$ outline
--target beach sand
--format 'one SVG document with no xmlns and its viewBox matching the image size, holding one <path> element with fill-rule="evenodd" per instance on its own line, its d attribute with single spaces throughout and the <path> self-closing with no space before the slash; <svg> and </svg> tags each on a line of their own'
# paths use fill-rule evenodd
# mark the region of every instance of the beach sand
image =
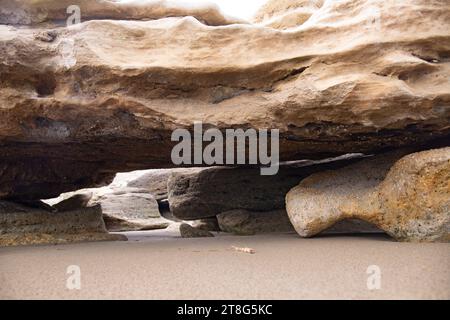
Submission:
<svg viewBox="0 0 450 320">
<path fill-rule="evenodd" d="M 383 235 L 332 235 L 303 240 L 295 234 L 276 234 L 252 236 L 240 236 L 222 235 L 212 238 L 182 239 L 171 229 L 164 231 L 132 232 L 126 234 L 130 240 L 126 242 L 108 242 L 86 243 L 52 246 L 36 246 L 0 248 L 0 299 L 92 299 L 311 299 L 450 299 L 450 244 L 404 243 L 395 242 Z M 81 289 L 70 290 L 66 287 L 67 269 L 71 265 L 79 265 L 81 273 Z M 377 265 L 381 273 L 379 289 L 369 290 L 366 283 L 371 275 L 366 272 L 371 265 Z M 232 246 L 254 248 L 254 254 L 237 251 Z"/>
</svg>

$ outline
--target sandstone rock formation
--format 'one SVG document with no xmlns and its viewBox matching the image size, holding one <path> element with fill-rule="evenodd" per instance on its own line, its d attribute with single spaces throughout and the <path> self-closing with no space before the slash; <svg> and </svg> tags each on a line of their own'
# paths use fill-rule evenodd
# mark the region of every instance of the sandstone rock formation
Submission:
<svg viewBox="0 0 450 320">
<path fill-rule="evenodd" d="M 103 193 L 91 201 L 101 205 L 104 220 L 106 227 L 109 231 L 132 231 L 143 230 L 164 229 L 169 225 L 169 221 L 161 217 L 157 203 L 154 197 L 145 190 L 130 188 L 125 188 L 117 190 L 113 190 Z"/>
<path fill-rule="evenodd" d="M 67 211 L 76 210 L 88 207 L 89 201 L 91 201 L 92 197 L 93 197 L 93 193 L 88 191 L 89 192 L 82 192 L 76 193 L 68 197 L 63 196 L 63 200 L 60 201 L 51 206 L 59 212 L 63 212 Z"/>
<path fill-rule="evenodd" d="M 284 209 L 274 211 L 258 212 L 254 212 L 246 210 L 234 210 L 221 213 L 217 216 L 219 225 L 222 231 L 241 235 L 250 235 L 262 233 L 279 232 L 293 232 L 294 230 Z"/>
<path fill-rule="evenodd" d="M 209 217 L 211 218 L 207 218 L 196 220 L 190 221 L 190 225 L 198 229 L 204 230 L 207 231 L 212 231 L 217 232 L 221 231 L 218 221 L 217 217 Z"/>
<path fill-rule="evenodd" d="M 60 212 L 51 212 L 41 209 L 33 208 L 10 202 L 4 201 L 0 201 L 0 246 L 26 245 L 33 244 L 57 244 L 73 242 L 88 241 L 121 240 L 127 240 L 123 235 L 108 234 L 105 228 L 100 207 L 98 206 L 70 211 Z"/>
<path fill-rule="evenodd" d="M 296 232 L 290 221 L 287 213 L 284 208 L 279 210 L 260 212 L 255 212 L 244 210 L 234 210 L 222 213 L 217 216 L 221 231 L 227 232 L 240 235 L 250 235 L 266 233 L 283 233 Z M 324 231 L 325 234 L 350 234 L 373 233 L 381 233 L 382 231 L 369 223 L 356 219 L 347 219 L 338 222 L 334 225 Z"/>
<path fill-rule="evenodd" d="M 137 175 L 133 178 L 133 173 L 121 173 L 117 174 L 115 179 L 120 181 L 121 177 L 128 177 L 129 180 L 125 183 L 127 187 L 138 188 L 147 190 L 158 201 L 160 201 L 168 198 L 167 183 L 171 174 L 172 169 L 158 169 L 154 170 L 149 170 L 139 171 L 135 173 Z"/>
<path fill-rule="evenodd" d="M 254 18 L 255 23 L 259 23 L 265 26 L 283 30 L 301 25 L 310 19 L 312 15 L 324 5 L 324 0 L 268 0 L 257 13 Z"/>
<path fill-rule="evenodd" d="M 450 241 L 450 147 L 414 153 L 404 156 L 399 152 L 368 159 L 341 169 L 312 174 L 286 195 L 286 206 L 290 219 L 296 230 L 301 236 L 310 237 L 326 229 L 342 219 L 356 218 L 370 222 L 400 241 Z"/>
<path fill-rule="evenodd" d="M 56 24 L 65 23 L 68 16 L 67 8 L 76 4 L 80 9 L 82 21 L 106 19 L 133 20 L 147 20 L 158 19 L 166 17 L 175 17 L 192 16 L 208 25 L 224 25 L 236 23 L 244 23 L 241 20 L 226 16 L 221 12 L 217 5 L 203 1 L 197 1 L 197 3 L 187 3 L 165 0 L 130 0 L 121 2 L 116 0 L 80 0 L 76 1 L 70 0 L 2 0 L 0 10 L 0 24 L 28 25 L 46 22 Z"/>
<path fill-rule="evenodd" d="M 127 187 L 123 187 L 113 184 L 109 186 L 95 189 L 88 189 L 62 194 L 59 198 L 47 200 L 47 203 L 60 210 L 69 204 L 77 204 L 88 207 L 96 206 L 100 206 L 105 224 L 108 231 L 137 231 L 142 230 L 165 229 L 171 222 L 161 217 L 158 204 L 154 197 L 145 189 Z M 89 200 L 86 202 L 86 194 L 90 194 Z M 69 209 L 76 209 L 70 205 Z M 83 199 L 82 204 L 78 199 Z"/>
<path fill-rule="evenodd" d="M 177 218 L 184 220 L 191 220 L 216 216 L 216 215 L 230 210 L 241 209 L 253 211 L 268 211 L 285 208 L 285 194 L 302 179 L 315 172 L 341 166 L 356 161 L 351 155 L 334 161 L 330 159 L 325 161 L 304 161 L 284 164 L 280 166 L 278 173 L 272 176 L 261 176 L 259 168 L 234 167 L 236 168 L 226 167 L 193 168 L 186 170 L 173 170 L 168 182 L 169 202 L 171 213 Z"/>
<path fill-rule="evenodd" d="M 166 1 L 159 12 L 153 4 L 130 2 L 124 5 L 106 1 L 98 2 L 71 0 L 70 5 L 81 5 L 83 23 L 67 27 L 56 27 L 58 20 L 65 18 L 67 1 L 38 1 L 2 0 L 0 15 L 0 178 L 0 197 L 14 199 L 38 199 L 54 197 L 63 192 L 109 183 L 116 172 L 173 166 L 169 155 L 175 143 L 169 138 L 175 128 L 192 129 L 194 121 L 203 121 L 205 127 L 254 129 L 271 128 L 280 130 L 280 157 L 282 161 L 325 157 L 353 152 L 377 153 L 385 149 L 413 145 L 428 145 L 436 140 L 449 138 L 450 96 L 450 13 L 447 0 L 407 0 L 403 1 L 363 0 L 325 1 L 306 22 L 296 28 L 284 31 L 259 25 L 235 24 L 211 10 L 172 10 Z M 148 21 L 138 21 L 133 19 L 156 19 Z"/>
<path fill-rule="evenodd" d="M 186 238 L 190 238 L 209 237 L 214 237 L 214 236 L 211 232 L 201 229 L 192 226 L 186 223 L 182 223 L 181 225 L 180 223 L 179 229 L 181 237 Z"/>
<path fill-rule="evenodd" d="M 156 169 L 133 171 L 135 172 L 118 173 L 111 184 L 111 186 L 122 188 L 124 187 L 137 188 L 145 190 L 154 197 L 159 202 L 168 199 L 168 189 L 167 187 L 168 181 L 172 173 L 188 173 L 197 169 L 193 168 L 173 168 L 171 169 Z"/>
</svg>

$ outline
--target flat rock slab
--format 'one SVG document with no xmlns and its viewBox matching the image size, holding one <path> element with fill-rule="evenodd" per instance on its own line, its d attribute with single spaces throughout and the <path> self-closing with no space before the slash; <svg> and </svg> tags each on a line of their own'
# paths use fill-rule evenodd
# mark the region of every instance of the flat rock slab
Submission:
<svg viewBox="0 0 450 320">
<path fill-rule="evenodd" d="M 0 201 L 0 246 L 28 245 L 35 244 L 58 244 L 74 242 L 87 241 L 126 240 L 126 236 L 110 234 L 106 231 L 101 211 L 99 206 L 63 212 L 50 212 L 42 209 L 32 208 L 10 202 Z"/>
<path fill-rule="evenodd" d="M 149 193 L 148 189 L 135 188 L 123 186 L 116 181 L 107 187 L 86 189 L 61 195 L 59 198 L 47 200 L 48 203 L 53 205 L 54 208 L 64 207 L 72 203 L 89 207 L 96 206 L 100 206 L 102 214 L 107 230 L 112 232 L 123 231 L 136 231 L 143 230 L 164 229 L 170 224 L 169 220 L 162 218 L 160 213 L 158 204 L 153 195 Z M 91 195 L 87 201 L 87 194 Z"/>
</svg>

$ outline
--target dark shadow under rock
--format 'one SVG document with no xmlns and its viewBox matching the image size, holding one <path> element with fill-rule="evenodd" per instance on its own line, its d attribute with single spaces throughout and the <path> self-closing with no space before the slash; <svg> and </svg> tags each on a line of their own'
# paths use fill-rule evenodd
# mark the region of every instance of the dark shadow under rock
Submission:
<svg viewBox="0 0 450 320">
<path fill-rule="evenodd" d="M 182 238 L 191 238 L 210 237 L 214 237 L 214 236 L 211 232 L 194 227 L 186 223 L 182 223 L 179 228 L 180 233 Z"/>
<path fill-rule="evenodd" d="M 217 216 L 218 221 L 221 231 L 227 232 L 240 235 L 250 235 L 266 233 L 281 233 L 296 232 L 290 221 L 287 213 L 285 209 L 278 210 L 263 212 L 255 212 L 244 210 L 235 210 L 222 213 Z M 323 231 L 323 234 L 340 234 L 363 233 L 381 233 L 383 231 L 369 223 L 356 219 L 348 219 L 339 222 L 327 229 Z"/>
</svg>

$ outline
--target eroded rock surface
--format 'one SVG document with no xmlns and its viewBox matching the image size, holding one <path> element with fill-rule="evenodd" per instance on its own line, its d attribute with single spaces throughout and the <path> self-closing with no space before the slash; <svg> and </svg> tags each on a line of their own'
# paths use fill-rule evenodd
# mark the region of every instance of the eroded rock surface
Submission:
<svg viewBox="0 0 450 320">
<path fill-rule="evenodd" d="M 324 0 L 268 0 L 258 11 L 254 18 L 254 22 L 270 27 L 283 30 L 299 26 L 309 20 L 324 4 Z"/>
<path fill-rule="evenodd" d="M 225 212 L 218 215 L 217 217 L 220 228 L 222 231 L 241 235 L 250 235 L 262 233 L 281 232 L 293 232 L 294 230 L 284 209 L 274 211 L 258 212 L 254 212 L 246 210 L 234 210 Z"/>
<path fill-rule="evenodd" d="M 61 195 L 59 198 L 47 200 L 54 208 L 72 208 L 73 204 L 89 207 L 99 206 L 108 231 L 137 231 L 142 230 L 165 229 L 171 222 L 161 217 L 158 204 L 154 197 L 145 189 L 126 187 L 122 187 L 112 184 L 106 187 L 90 189 L 86 189 L 68 193 Z M 87 194 L 91 194 L 87 201 Z"/>
<path fill-rule="evenodd" d="M 323 162 L 305 161 L 281 165 L 277 174 L 272 176 L 262 176 L 259 168 L 237 167 L 233 168 L 225 167 L 193 168 L 173 171 L 168 182 L 169 202 L 171 213 L 177 218 L 185 220 L 193 220 L 202 218 L 213 217 L 220 213 L 232 210 L 239 209 L 254 211 L 268 211 L 285 208 L 285 194 L 302 179 L 315 172 L 344 165 L 358 160 L 348 156 L 335 161 L 329 160 Z"/>
<path fill-rule="evenodd" d="M 157 201 L 161 201 L 168 199 L 168 195 L 167 184 L 172 172 L 189 172 L 189 170 L 195 170 L 186 168 L 184 169 L 165 169 L 143 170 L 133 172 L 121 173 L 117 174 L 112 184 L 113 185 L 119 187 L 123 187 L 138 188 L 143 190 L 147 190 Z"/>
<path fill-rule="evenodd" d="M 2 0 L 0 10 L 0 24 L 29 25 L 43 23 L 64 24 L 69 16 L 67 9 L 76 4 L 79 8 L 82 21 L 86 21 L 98 19 L 141 20 L 151 20 L 167 17 L 192 16 L 209 25 L 225 25 L 235 23 L 244 23 L 241 20 L 226 16 L 221 12 L 217 5 L 203 1 L 199 1 L 196 3 L 186 3 L 167 0 L 131 0 L 125 1 L 102 0 Z M 69 9 L 69 13 L 73 14 L 73 9 Z"/>
<path fill-rule="evenodd" d="M 397 152 L 368 159 L 341 169 L 314 174 L 304 180 L 286 195 L 286 206 L 290 219 L 296 230 L 301 236 L 308 237 L 313 236 L 330 227 L 340 220 L 351 218 L 361 219 L 371 223 L 383 230 L 396 239 L 403 241 L 450 241 L 450 148 L 442 148 L 405 155 Z"/>
<path fill-rule="evenodd" d="M 54 197 L 63 192 L 109 183 L 115 172 L 173 166 L 169 155 L 175 143 L 170 140 L 171 133 L 178 128 L 192 129 L 193 123 L 200 120 L 208 127 L 227 128 L 280 129 L 280 156 L 282 161 L 325 157 L 353 152 L 376 153 L 387 148 L 428 144 L 437 139 L 449 139 L 450 95 L 450 12 L 447 0 L 407 0 L 403 1 L 363 0 L 326 1 L 309 19 L 296 28 L 284 31 L 258 25 L 228 24 L 222 17 L 210 19 L 210 11 L 197 14 L 187 9 L 170 11 L 167 6 L 158 14 L 144 6 L 136 11 L 127 5 L 108 2 L 70 1 L 72 5 L 81 4 L 83 23 L 69 27 L 49 27 L 42 23 L 65 18 L 67 1 L 27 1 L 27 8 L 12 15 L 9 8 L 26 1 L 3 0 L 0 23 L 32 23 L 25 28 L 1 24 L 0 32 L 0 198 L 40 199 Z M 41 7 L 46 8 L 42 17 L 33 10 Z M 195 16 L 214 26 L 209 26 L 188 15 Z M 154 18 L 150 22 L 131 19 Z M 92 6 L 87 10 L 82 6 L 87 3 Z"/>
<path fill-rule="evenodd" d="M 260 212 L 254 212 L 246 210 L 234 210 L 222 213 L 217 216 L 218 222 L 221 230 L 225 232 L 241 235 L 250 235 L 266 233 L 283 233 L 296 232 L 290 221 L 287 213 L 285 209 L 279 210 Z M 349 234 L 372 233 L 381 233 L 383 231 L 369 223 L 356 219 L 347 219 L 338 222 L 334 225 L 324 231 L 325 234 Z"/>
<path fill-rule="evenodd" d="M 210 237 L 214 237 L 214 236 L 211 232 L 198 228 L 192 226 L 186 223 L 181 223 L 179 227 L 179 229 L 181 237 L 186 238 L 193 238 Z"/>
<path fill-rule="evenodd" d="M 33 244 L 56 244 L 86 241 L 125 240 L 127 238 L 121 235 L 110 234 L 106 231 L 102 216 L 102 212 L 99 206 L 63 212 L 51 212 L 43 209 L 33 208 L 11 202 L 4 201 L 0 201 L 0 246 L 28 245 Z"/>
<path fill-rule="evenodd" d="M 190 220 L 190 225 L 198 229 L 199 229 L 207 231 L 212 231 L 216 232 L 221 231 L 218 221 L 217 217 L 209 217 L 211 218 L 207 218 L 191 221 Z"/>
<path fill-rule="evenodd" d="M 122 188 L 124 189 L 113 190 L 100 194 L 92 200 L 92 203 L 96 203 L 101 205 L 106 227 L 110 231 L 132 231 L 143 230 L 164 229 L 169 225 L 169 221 L 161 217 L 159 210 L 158 204 L 154 197 L 145 190 L 133 188 Z"/>
</svg>

